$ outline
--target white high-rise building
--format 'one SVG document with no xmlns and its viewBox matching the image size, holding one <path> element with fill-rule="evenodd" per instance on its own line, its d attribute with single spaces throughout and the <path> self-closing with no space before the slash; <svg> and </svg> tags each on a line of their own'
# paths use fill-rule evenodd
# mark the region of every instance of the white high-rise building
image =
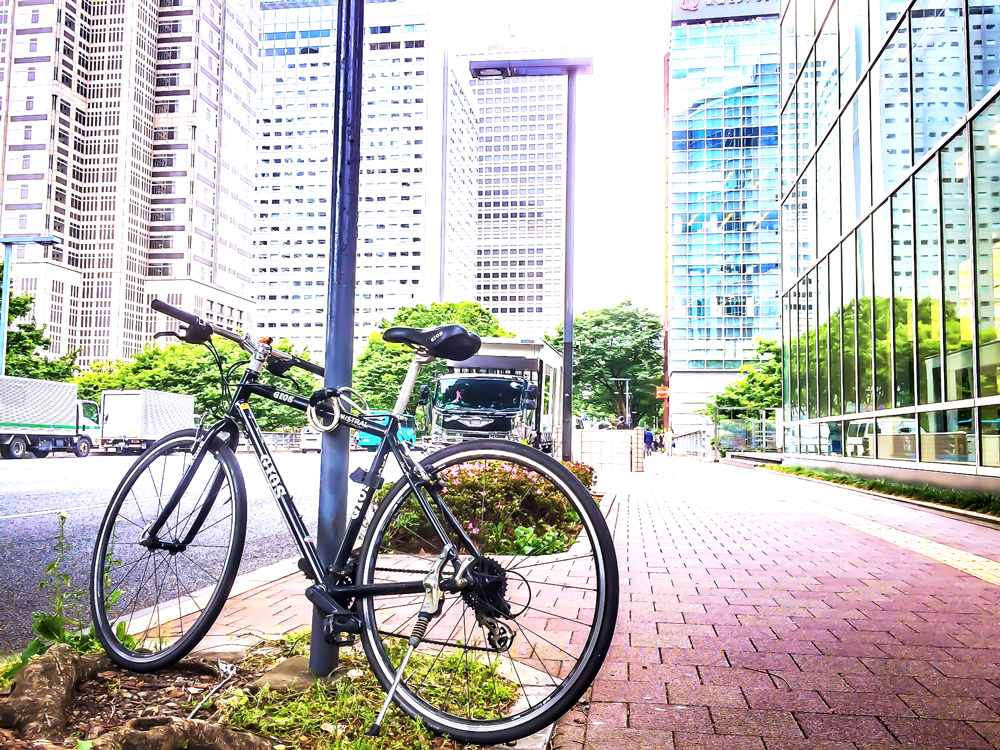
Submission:
<svg viewBox="0 0 1000 750">
<path fill-rule="evenodd" d="M 12 269 L 15 290 L 35 295 L 34 319 L 48 328 L 54 355 L 79 350 L 81 363 L 130 357 L 169 323 L 149 310 L 150 299 L 158 296 L 214 321 L 242 328 L 250 323 L 251 155 L 244 145 L 254 136 L 258 12 L 251 0 L 223 0 L 201 3 L 190 0 L 113 0 L 101 3 L 22 4 L 0 10 L 0 81 L 3 85 L 3 201 L 0 210 L 0 233 L 7 236 L 56 235 L 63 240 L 61 246 L 18 248 Z"/>
<path fill-rule="evenodd" d="M 462 76 L 449 66 L 447 54 L 435 38 L 427 0 L 366 4 L 355 323 L 355 350 L 361 350 L 377 325 L 403 307 L 421 303 L 469 300 L 474 294 L 476 172 L 478 168 L 475 113 Z M 262 2 L 261 73 L 257 151 L 257 188 L 255 262 L 258 331 L 280 338 L 289 337 L 321 360 L 325 343 L 326 291 L 330 251 L 335 66 L 336 0 L 303 3 L 292 0 Z"/>
<path fill-rule="evenodd" d="M 498 318 L 503 326 L 520 336 L 539 337 L 554 330 L 563 317 L 565 234 L 565 175 L 566 83 L 564 78 L 531 77 L 470 80 L 479 114 L 479 135 L 482 146 L 477 218 L 476 300 Z M 468 60 L 506 56 L 495 50 L 487 54 L 469 56 L 464 65 L 468 76 Z M 522 57 L 552 57 L 552 54 L 518 54 Z"/>
</svg>

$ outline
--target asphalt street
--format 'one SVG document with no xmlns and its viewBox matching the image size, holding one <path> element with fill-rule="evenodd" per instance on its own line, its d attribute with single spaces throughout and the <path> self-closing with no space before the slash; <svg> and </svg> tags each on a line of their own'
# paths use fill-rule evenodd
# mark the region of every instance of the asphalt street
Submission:
<svg viewBox="0 0 1000 750">
<path fill-rule="evenodd" d="M 32 637 L 29 627 L 33 611 L 48 609 L 48 593 L 37 588 L 47 563 L 54 559 L 53 547 L 58 529 L 57 510 L 67 512 L 66 535 L 71 547 L 65 566 L 73 589 L 86 590 L 94 540 L 106 506 L 119 482 L 136 458 L 95 453 L 84 460 L 71 455 L 54 454 L 44 459 L 0 460 L 0 654 L 20 650 Z M 253 454 L 241 453 L 237 455 L 246 481 L 248 505 L 248 529 L 241 573 L 251 571 L 297 554 L 288 531 L 272 498 Z M 320 455 L 292 452 L 276 452 L 275 461 L 307 525 L 314 531 L 317 516 Z M 351 467 L 370 465 L 371 454 L 365 452 L 351 452 Z M 89 607 L 85 596 L 80 600 L 83 618 L 89 622 Z M 385 473 L 386 481 L 399 474 L 392 460 Z"/>
</svg>

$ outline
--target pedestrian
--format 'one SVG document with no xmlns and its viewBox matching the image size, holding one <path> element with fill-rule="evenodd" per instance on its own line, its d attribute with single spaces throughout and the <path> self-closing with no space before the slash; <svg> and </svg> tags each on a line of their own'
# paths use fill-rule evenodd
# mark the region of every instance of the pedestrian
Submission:
<svg viewBox="0 0 1000 750">
<path fill-rule="evenodd" d="M 668 428 L 665 434 L 665 443 L 667 450 L 668 455 L 673 455 L 676 444 L 672 428 Z"/>
<path fill-rule="evenodd" d="M 652 431 L 646 428 L 644 432 L 644 437 L 645 455 L 648 456 L 652 453 L 652 450 L 654 438 Z"/>
</svg>

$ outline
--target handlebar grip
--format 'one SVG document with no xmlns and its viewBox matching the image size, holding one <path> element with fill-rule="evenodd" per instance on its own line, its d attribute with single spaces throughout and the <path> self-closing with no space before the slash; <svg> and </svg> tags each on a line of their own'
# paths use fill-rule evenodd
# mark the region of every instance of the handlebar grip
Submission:
<svg viewBox="0 0 1000 750">
<path fill-rule="evenodd" d="M 164 314 L 191 325 L 197 325 L 198 319 L 195 315 L 173 306 L 159 299 L 153 299 L 150 306 L 156 311 Z"/>
</svg>

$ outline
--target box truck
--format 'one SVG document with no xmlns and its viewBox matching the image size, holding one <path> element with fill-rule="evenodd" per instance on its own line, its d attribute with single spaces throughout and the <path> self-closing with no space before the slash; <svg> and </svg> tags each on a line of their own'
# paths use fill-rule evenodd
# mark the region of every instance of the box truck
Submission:
<svg viewBox="0 0 1000 750">
<path fill-rule="evenodd" d="M 100 438 L 100 446 L 106 450 L 112 449 L 119 453 L 141 452 L 162 437 L 175 431 L 194 428 L 194 396 L 150 390 L 109 390 L 102 394 Z"/>
<path fill-rule="evenodd" d="M 87 457 L 99 436 L 98 406 L 95 402 L 77 399 L 77 384 L 7 376 L 0 376 L 0 454 L 5 458 L 25 458 L 29 453 L 43 459 L 52 452 L 72 452 L 81 457 Z"/>
</svg>

